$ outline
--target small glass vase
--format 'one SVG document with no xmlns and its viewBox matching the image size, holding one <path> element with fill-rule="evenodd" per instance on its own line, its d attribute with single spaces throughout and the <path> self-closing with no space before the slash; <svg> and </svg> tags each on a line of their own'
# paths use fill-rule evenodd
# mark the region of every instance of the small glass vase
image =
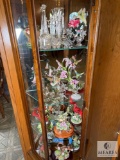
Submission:
<svg viewBox="0 0 120 160">
<path fill-rule="evenodd" d="M 51 49 L 51 35 L 49 34 L 42 34 L 41 37 L 41 44 L 40 49 Z"/>
<path fill-rule="evenodd" d="M 51 40 L 53 41 L 51 41 L 52 45 L 53 50 L 54 49 L 62 47 L 61 46 L 61 40 L 58 38 L 54 37 L 53 36 Z"/>
</svg>

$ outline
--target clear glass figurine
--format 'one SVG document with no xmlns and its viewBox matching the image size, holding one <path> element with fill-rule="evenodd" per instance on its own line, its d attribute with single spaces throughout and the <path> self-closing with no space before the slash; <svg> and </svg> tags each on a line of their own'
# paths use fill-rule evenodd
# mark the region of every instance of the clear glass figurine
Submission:
<svg viewBox="0 0 120 160">
<path fill-rule="evenodd" d="M 40 9 L 41 11 L 41 23 L 40 38 L 40 49 L 50 49 L 51 47 L 51 35 L 49 33 L 47 24 L 46 11 L 46 5 L 43 4 Z"/>
</svg>

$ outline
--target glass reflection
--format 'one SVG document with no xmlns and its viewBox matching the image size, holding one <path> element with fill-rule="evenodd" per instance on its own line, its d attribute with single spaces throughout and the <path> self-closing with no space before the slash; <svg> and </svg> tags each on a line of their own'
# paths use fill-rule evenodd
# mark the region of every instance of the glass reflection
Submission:
<svg viewBox="0 0 120 160">
<path fill-rule="evenodd" d="M 44 146 L 42 136 L 42 130 L 40 121 L 41 119 L 39 112 L 38 103 L 37 99 L 38 99 L 36 88 L 35 79 L 35 74 L 33 62 L 32 50 L 30 42 L 30 31 L 29 27 L 28 18 L 26 7 L 26 1 L 12 0 L 11 0 L 11 4 L 13 17 L 15 30 L 16 34 L 17 43 L 18 43 L 19 54 L 21 65 L 23 76 L 24 80 L 26 97 L 28 102 L 29 112 L 28 112 L 30 119 L 31 129 L 32 129 L 35 147 L 35 149 L 40 156 L 44 158 L 45 157 L 44 152 Z M 33 96 L 30 95 L 33 94 Z"/>
</svg>

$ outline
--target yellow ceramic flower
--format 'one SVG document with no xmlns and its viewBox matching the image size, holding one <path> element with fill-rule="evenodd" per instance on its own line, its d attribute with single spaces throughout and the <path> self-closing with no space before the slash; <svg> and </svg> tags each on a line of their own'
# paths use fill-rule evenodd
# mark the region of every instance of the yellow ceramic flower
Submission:
<svg viewBox="0 0 120 160">
<path fill-rule="evenodd" d="M 81 8 L 79 12 L 78 13 L 78 17 L 80 20 L 81 21 L 86 24 L 85 25 L 87 24 L 86 18 L 87 14 L 86 13 L 86 9 L 84 7 L 82 10 Z"/>
</svg>

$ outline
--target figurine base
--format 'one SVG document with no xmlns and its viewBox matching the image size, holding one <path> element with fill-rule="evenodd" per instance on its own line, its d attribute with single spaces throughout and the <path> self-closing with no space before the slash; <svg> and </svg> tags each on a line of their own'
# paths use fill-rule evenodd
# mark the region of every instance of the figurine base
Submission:
<svg viewBox="0 0 120 160">
<path fill-rule="evenodd" d="M 59 138 L 68 138 L 72 136 L 74 132 L 74 128 L 71 124 L 71 129 L 68 131 L 64 131 L 66 130 L 59 131 L 56 127 L 55 125 L 54 129 L 54 132 L 56 137 Z"/>
</svg>

